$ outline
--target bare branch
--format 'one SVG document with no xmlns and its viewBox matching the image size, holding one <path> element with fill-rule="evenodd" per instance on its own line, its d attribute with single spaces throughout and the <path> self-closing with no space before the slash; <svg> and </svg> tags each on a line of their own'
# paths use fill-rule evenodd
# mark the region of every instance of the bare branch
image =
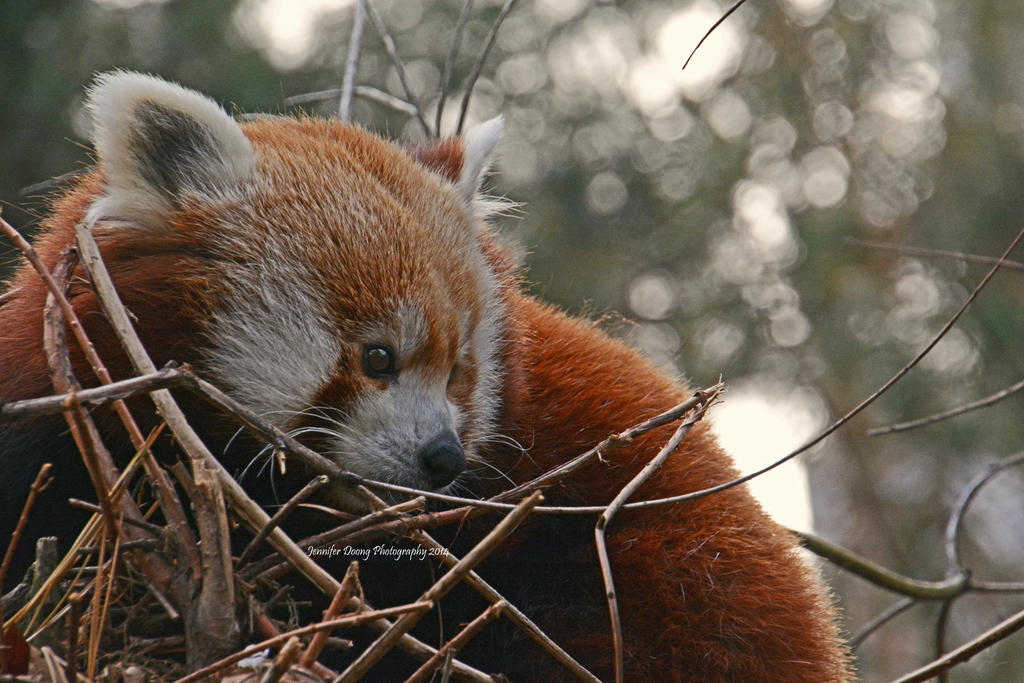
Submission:
<svg viewBox="0 0 1024 683">
<path fill-rule="evenodd" d="M 499 31 L 505 19 L 519 0 L 507 0 L 491 28 L 486 39 L 481 53 L 467 82 L 461 104 L 459 117 L 455 131 L 455 135 L 461 134 L 464 126 L 471 97 L 477 81 L 486 63 Z"/>
<path fill-rule="evenodd" d="M 297 507 L 328 483 L 329 479 L 326 475 L 320 475 L 312 480 L 282 506 L 246 547 L 239 558 L 237 565 L 242 566 L 262 544 L 273 530 L 279 526 Z"/>
<path fill-rule="evenodd" d="M 367 0 L 361 0 L 383 43 L 386 51 L 391 59 L 407 99 L 415 107 L 415 115 L 425 134 L 430 135 L 431 130 L 426 120 L 418 99 L 410 87 L 403 62 L 397 51 L 395 44 L 382 19 L 373 4 Z"/>
<path fill-rule="evenodd" d="M 846 238 L 847 242 L 852 245 L 872 249 L 896 252 L 902 255 L 938 258 L 946 258 L 959 260 L 970 263 L 990 265 L 1000 262 L 998 258 L 962 252 L 934 249 L 914 246 L 890 244 L 852 238 Z M 1011 260 L 1002 261 L 1001 267 L 1009 270 L 1024 271 L 1024 263 Z"/>
<path fill-rule="evenodd" d="M 444 665 L 446 659 L 456 653 L 488 624 L 499 617 L 506 605 L 503 600 L 493 604 L 472 621 L 453 638 L 438 650 L 436 654 L 406 679 L 406 683 L 415 683 L 427 680 L 432 673 L 439 667 Z"/>
<path fill-rule="evenodd" d="M 415 116 L 417 108 L 408 102 L 376 88 L 369 86 L 361 85 L 355 87 L 355 94 L 389 107 L 394 110 L 409 116 Z M 343 89 L 335 88 L 297 95 L 286 98 L 283 103 L 287 106 L 294 106 L 339 98 Z"/>
<path fill-rule="evenodd" d="M 897 424 L 875 428 L 868 430 L 868 436 L 874 436 L 895 433 L 929 425 L 944 420 L 948 419 L 979 409 L 989 406 L 1019 391 L 1024 388 L 1024 379 L 1007 388 L 980 400 L 940 413 L 915 420 Z"/>
<path fill-rule="evenodd" d="M 621 683 L 624 679 L 624 648 L 620 618 L 610 559 L 608 555 L 605 539 L 605 532 L 608 525 L 625 503 L 664 463 L 677 449 L 692 428 L 703 416 L 719 395 L 720 388 L 708 394 L 698 393 L 699 402 L 690 415 L 676 430 L 668 442 L 616 496 L 601 514 L 595 526 L 595 540 L 607 597 L 612 629 L 616 682 Z"/>
<path fill-rule="evenodd" d="M 806 443 L 766 466 L 756 471 L 719 485 L 681 495 L 632 504 L 633 509 L 651 507 L 693 500 L 743 484 L 772 470 L 810 449 L 836 431 L 874 402 L 900 380 L 927 355 L 950 330 L 988 284 L 1024 236 L 1024 228 L 1017 234 L 1003 253 L 961 306 L 921 351 L 878 389 L 848 412 Z"/>
<path fill-rule="evenodd" d="M 341 121 L 349 121 L 352 98 L 353 93 L 355 89 L 359 58 L 361 54 L 361 45 L 366 7 L 366 0 L 358 0 L 355 7 L 352 31 L 350 36 L 339 105 L 338 116 Z"/>
<path fill-rule="evenodd" d="M 965 662 L 994 644 L 1008 637 L 1024 627 L 1024 609 L 1011 616 L 977 637 L 925 666 L 896 679 L 895 683 L 917 683 L 928 680 L 960 663 Z"/>
<path fill-rule="evenodd" d="M 1008 468 L 1024 464 L 1024 452 L 1020 452 L 991 465 L 983 472 L 976 476 L 964 489 L 959 498 L 948 521 L 945 532 L 944 543 L 949 572 L 965 572 L 962 563 L 959 547 L 959 541 L 963 518 L 966 511 L 975 496 L 986 483 L 994 477 Z"/>
<path fill-rule="evenodd" d="M 900 594 L 920 600 L 948 599 L 962 594 L 969 588 L 968 577 L 964 574 L 958 574 L 942 581 L 932 582 L 908 578 L 872 562 L 856 554 L 809 533 L 791 530 L 798 538 L 805 548 L 841 567 L 869 581 L 875 585 Z"/>
<path fill-rule="evenodd" d="M 542 499 L 542 494 L 538 491 L 523 501 L 488 533 L 478 544 L 421 596 L 420 602 L 432 605 L 446 594 L 471 570 L 481 561 L 502 541 L 508 536 Z M 398 638 L 412 628 L 425 615 L 425 610 L 409 611 L 398 619 L 391 628 L 375 640 L 338 678 L 346 680 L 357 680 L 362 676 L 394 645 Z"/>
<path fill-rule="evenodd" d="M 856 650 L 863 642 L 866 639 L 881 627 L 897 616 L 918 603 L 918 599 L 906 597 L 895 603 L 877 616 L 850 639 L 849 646 L 852 650 Z"/>
<path fill-rule="evenodd" d="M 0 563 L 0 588 L 4 584 L 14 553 L 39 493 L 49 484 L 52 467 L 52 463 L 44 463 L 41 468 L 31 486 L 20 516 L 14 531 L 9 539 L 8 546 Z"/>
<path fill-rule="evenodd" d="M 435 119 L 435 135 L 440 137 L 443 112 L 451 86 L 452 71 L 461 45 L 463 33 L 473 7 L 473 0 L 466 0 L 461 11 L 454 33 L 448 55 L 446 59 L 441 81 L 442 88 L 439 95 Z"/>
<path fill-rule="evenodd" d="M 432 605 L 428 602 L 415 602 L 400 606 L 363 612 L 298 628 L 249 646 L 201 669 L 195 671 L 180 679 L 175 683 L 193 683 L 225 669 L 236 662 L 269 648 L 279 647 L 293 637 L 300 637 L 326 630 L 358 626 L 379 619 L 391 617 L 425 609 Z"/>
<path fill-rule="evenodd" d="M 323 614 L 323 621 L 328 621 L 337 617 L 341 612 L 352 596 L 358 590 L 361 595 L 358 576 L 359 564 L 356 560 L 351 562 L 339 587 L 327 609 Z M 329 631 L 323 630 L 316 633 L 303 653 L 299 663 L 303 666 L 312 667 L 320 655 L 329 637 Z"/>
<path fill-rule="evenodd" d="M 714 23 L 701 38 L 691 52 L 682 66 L 681 70 L 685 70 L 695 54 L 704 43 L 721 24 L 725 21 L 737 10 L 744 4 L 745 0 L 738 0 L 718 19 Z"/>
<path fill-rule="evenodd" d="M 176 365 L 170 365 L 156 372 L 88 389 L 83 389 L 75 393 L 77 401 L 84 407 L 97 407 L 156 389 L 184 386 L 187 382 Z M 0 404 L 0 423 L 63 413 L 65 403 L 71 398 L 71 393 L 62 393 L 51 396 Z"/>
</svg>

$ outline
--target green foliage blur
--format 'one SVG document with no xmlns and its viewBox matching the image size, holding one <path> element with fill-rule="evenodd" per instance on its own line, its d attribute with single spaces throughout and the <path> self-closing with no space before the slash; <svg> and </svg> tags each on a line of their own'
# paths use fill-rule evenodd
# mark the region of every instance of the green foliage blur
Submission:
<svg viewBox="0 0 1024 683">
<path fill-rule="evenodd" d="M 503 113 L 507 130 L 491 189 L 521 203 L 513 218 L 500 219 L 501 229 L 525 247 L 524 261 L 537 293 L 576 312 L 624 320 L 607 325 L 645 350 L 656 363 L 702 387 L 724 376 L 731 397 L 754 397 L 799 423 L 805 439 L 870 395 L 928 342 L 986 272 L 988 266 L 864 247 L 851 239 L 998 256 L 1024 223 L 1024 4 L 997 0 L 750 0 L 711 37 L 686 73 L 679 68 L 701 34 L 727 7 L 711 0 L 522 0 L 508 18 L 473 94 L 470 123 Z M 5 219 L 30 233 L 45 208 L 44 190 L 21 190 L 91 163 L 82 92 L 96 72 L 118 67 L 153 72 L 201 91 L 238 111 L 294 112 L 287 97 L 339 87 L 354 13 L 352 0 L 199 2 L 17 2 L 0 2 L 0 199 Z M 1024 377 L 1024 273 L 1003 272 L 926 360 L 862 415 L 805 457 L 817 532 L 899 572 L 921 579 L 941 579 L 947 569 L 942 532 L 961 489 L 987 465 L 1024 448 L 1020 397 L 904 435 L 867 438 L 867 428 L 928 415 L 989 395 Z M 1024 497 L 1020 472 L 1008 471 L 984 488 L 966 516 L 965 562 L 977 579 L 1024 581 Z M 405 61 L 412 88 L 433 121 L 444 67 L 463 2 L 375 2 Z M 935 650 L 936 604 L 916 607 L 864 642 L 857 657 L 864 680 L 887 679 L 931 660 Z M 1024 607 L 1016 593 L 966 596 L 954 605 L 945 642 L 948 649 Z M 465 31 L 441 130 L 453 131 L 465 83 L 503 2 L 477 0 Z M 829 568 L 851 634 L 899 598 Z M 951 681 L 1019 680 L 1024 674 L 1020 635 L 954 670 Z M 406 97 L 376 32 L 366 25 L 358 83 Z M 396 137 L 423 136 L 416 120 L 361 97 L 352 110 L 355 121 Z M 337 96 L 302 108 L 321 115 L 335 115 Z M 12 249 L 0 244 L 0 274 L 15 261 Z M 780 455 L 765 437 L 761 465 Z M 749 423 L 755 443 L 765 423 Z"/>
</svg>

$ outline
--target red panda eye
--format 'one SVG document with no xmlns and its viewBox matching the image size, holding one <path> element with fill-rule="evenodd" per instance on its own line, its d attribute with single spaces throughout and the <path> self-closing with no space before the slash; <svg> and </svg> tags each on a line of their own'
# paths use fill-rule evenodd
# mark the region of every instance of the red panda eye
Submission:
<svg viewBox="0 0 1024 683">
<path fill-rule="evenodd" d="M 379 379 L 391 377 L 397 374 L 396 361 L 396 355 L 392 349 L 386 345 L 380 344 L 375 344 L 364 347 L 363 358 L 363 368 L 365 373 L 370 377 Z"/>
</svg>

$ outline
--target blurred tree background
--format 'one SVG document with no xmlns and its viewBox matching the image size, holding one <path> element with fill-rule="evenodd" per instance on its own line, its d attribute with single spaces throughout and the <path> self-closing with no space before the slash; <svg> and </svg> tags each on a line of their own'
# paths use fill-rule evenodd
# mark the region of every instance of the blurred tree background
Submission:
<svg viewBox="0 0 1024 683">
<path fill-rule="evenodd" d="M 994 0 L 750 0 L 714 33 L 684 72 L 680 68 L 697 41 L 727 7 L 711 0 L 521 0 L 507 18 L 472 97 L 470 123 L 503 113 L 508 127 L 491 189 L 522 204 L 515 218 L 501 219 L 502 229 L 525 247 L 524 262 L 539 294 L 576 312 L 622 314 L 613 327 L 664 366 L 703 387 L 723 376 L 730 389 L 718 420 L 729 448 L 764 465 L 819 431 L 875 390 L 926 344 L 988 269 L 959 259 L 868 248 L 853 239 L 998 256 L 1024 220 L 1024 50 L 1024 4 Z M 152 72 L 200 90 L 238 111 L 289 111 L 287 97 L 339 86 L 354 13 L 354 0 L 198 2 L 116 0 L 65 2 L 16 0 L 0 4 L 0 195 L 6 219 L 28 232 L 45 206 L 42 190 L 26 188 L 89 163 L 83 89 L 97 71 L 120 67 Z M 1024 449 L 1020 398 L 899 435 L 868 437 L 867 429 L 949 409 L 1004 389 L 1024 376 L 1021 272 L 1002 272 L 921 365 L 855 420 L 800 460 L 801 467 L 765 481 L 791 503 L 809 496 L 816 532 L 896 571 L 921 579 L 942 580 L 946 571 L 943 529 L 965 485 L 990 464 Z M 1013 468 L 982 489 L 965 515 L 964 563 L 978 580 L 1024 582 L 1024 485 Z M 374 3 L 397 44 L 417 96 L 433 121 L 445 63 L 464 2 L 380 0 Z M 864 680 L 885 680 L 933 659 L 941 605 L 922 602 L 864 640 L 856 652 Z M 954 647 L 1024 607 L 1020 593 L 966 595 L 952 604 L 943 646 Z M 476 0 L 464 34 L 441 132 L 453 130 L 464 85 L 503 2 Z M 826 565 L 852 635 L 900 598 Z M 1020 680 L 1024 673 L 1019 634 L 952 671 L 955 681 Z M 379 38 L 367 24 L 358 82 L 405 97 Z M 352 111 L 355 121 L 397 137 L 423 136 L 417 120 L 360 97 Z M 333 98 L 303 107 L 328 116 L 338 109 Z M 13 264 L 13 250 L 0 244 L 0 270 Z"/>
</svg>

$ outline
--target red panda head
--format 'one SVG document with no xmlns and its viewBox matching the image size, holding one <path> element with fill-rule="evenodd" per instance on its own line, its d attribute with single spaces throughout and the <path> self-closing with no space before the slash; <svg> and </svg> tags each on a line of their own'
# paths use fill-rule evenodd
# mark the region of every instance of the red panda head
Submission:
<svg viewBox="0 0 1024 683">
<path fill-rule="evenodd" d="M 90 94 L 94 140 L 105 184 L 85 214 L 127 303 L 174 294 L 176 312 L 138 319 L 145 338 L 158 338 L 171 319 L 194 329 L 184 359 L 268 419 L 311 440 L 342 467 L 365 477 L 423 488 L 441 489 L 454 481 L 493 428 L 500 377 L 498 362 L 502 299 L 497 278 L 482 251 L 476 198 L 480 176 L 501 133 L 501 120 L 486 122 L 452 146 L 443 163 L 432 163 L 353 125 L 309 118 L 260 117 L 240 124 L 203 95 L 149 76 L 118 72 L 100 76 Z"/>
</svg>

